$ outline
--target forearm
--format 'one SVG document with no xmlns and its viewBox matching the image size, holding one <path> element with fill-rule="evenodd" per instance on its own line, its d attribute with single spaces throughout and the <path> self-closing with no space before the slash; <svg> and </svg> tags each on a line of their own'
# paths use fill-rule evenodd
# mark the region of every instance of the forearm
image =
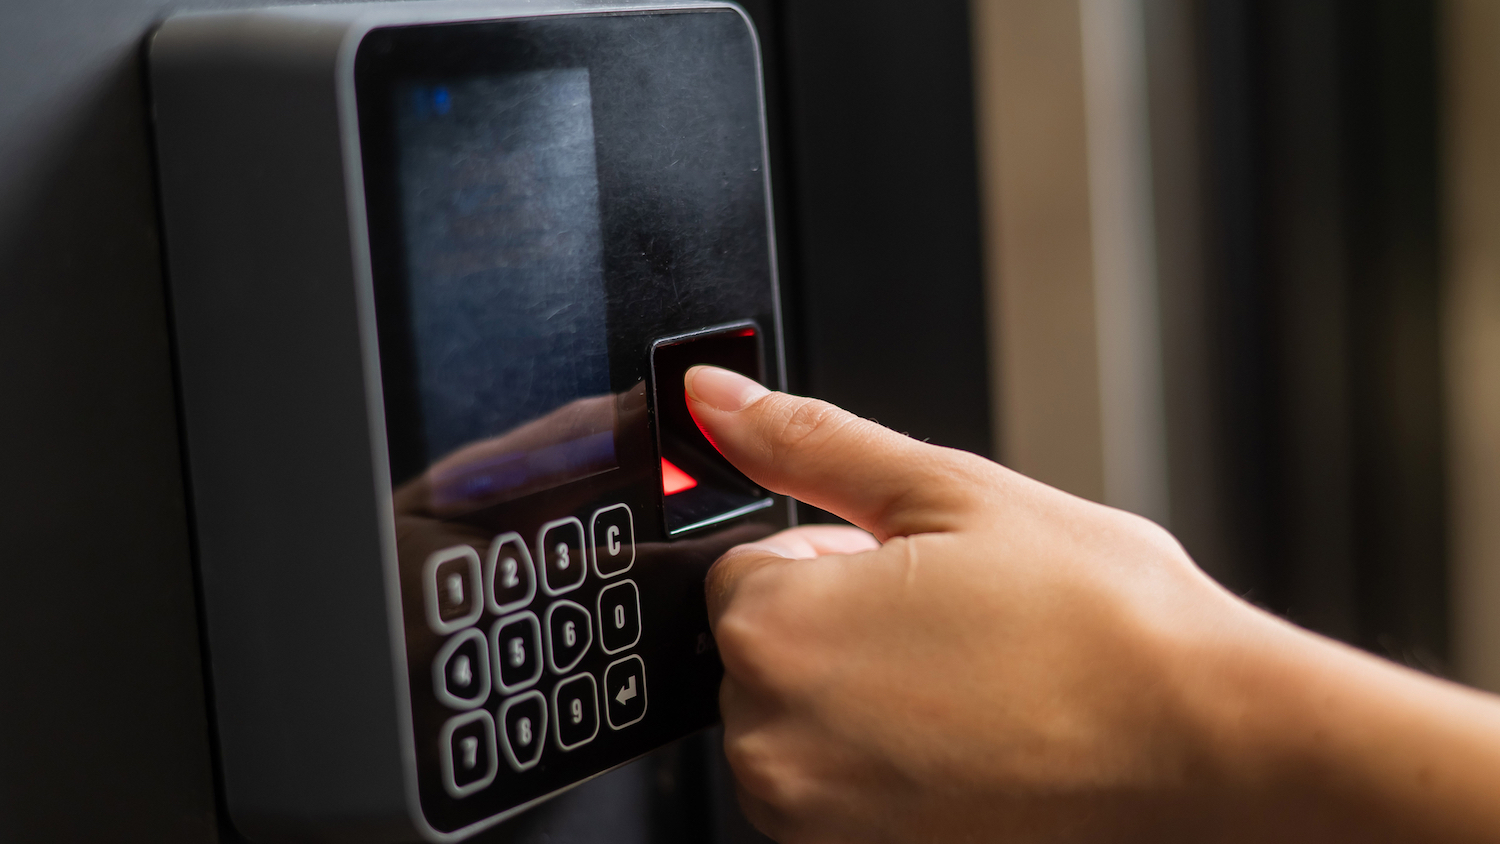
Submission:
<svg viewBox="0 0 1500 844">
<path fill-rule="evenodd" d="M 1222 778 L 1217 826 L 1224 840 L 1268 841 L 1413 841 L 1436 842 L 1500 841 L 1500 705 L 1491 697 L 1399 667 L 1277 621 L 1261 618 L 1221 643 L 1214 669 L 1200 676 L 1199 696 Z"/>
</svg>

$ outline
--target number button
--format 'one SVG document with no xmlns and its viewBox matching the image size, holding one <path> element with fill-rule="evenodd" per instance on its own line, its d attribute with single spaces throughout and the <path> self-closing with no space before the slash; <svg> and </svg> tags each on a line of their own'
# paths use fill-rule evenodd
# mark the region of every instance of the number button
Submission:
<svg viewBox="0 0 1500 844">
<path fill-rule="evenodd" d="M 485 582 L 488 590 L 486 595 L 489 611 L 497 616 L 524 608 L 535 595 L 536 583 L 532 559 L 525 542 L 519 534 L 511 532 L 497 536 L 491 544 L 485 562 Z"/>
<path fill-rule="evenodd" d="M 490 673 L 487 649 L 483 634 L 472 627 L 455 636 L 442 647 L 433 664 L 435 694 L 439 701 L 452 708 L 466 709 L 481 705 L 489 693 Z"/>
<path fill-rule="evenodd" d="M 647 704 L 646 685 L 643 662 L 639 656 L 632 655 L 616 661 L 606 668 L 604 679 L 607 719 L 612 729 L 617 730 L 639 722 L 644 716 Z"/>
<path fill-rule="evenodd" d="M 493 719 L 486 710 L 481 709 L 451 718 L 443 727 L 440 738 L 440 752 L 442 756 L 444 787 L 452 797 L 461 798 L 480 790 L 492 783 L 498 771 L 498 761 L 495 750 L 495 727 Z"/>
<path fill-rule="evenodd" d="M 540 692 L 532 691 L 508 700 L 500 708 L 499 718 L 503 741 L 502 748 L 510 765 L 517 771 L 525 771 L 536 765 L 540 759 L 547 731 L 547 708 L 545 700 Z"/>
<path fill-rule="evenodd" d="M 538 540 L 539 556 L 542 561 L 544 586 L 548 594 L 557 595 L 573 590 L 582 585 L 586 576 L 586 562 L 582 523 L 576 518 L 569 517 L 547 523 L 540 531 Z"/>
<path fill-rule="evenodd" d="M 489 652 L 493 664 L 496 687 L 502 693 L 511 693 L 529 686 L 539 678 L 542 672 L 542 660 L 540 646 L 540 626 L 534 613 L 527 611 L 502 618 L 495 623 L 491 631 Z"/>
<path fill-rule="evenodd" d="M 557 744 L 564 751 L 571 750 L 589 742 L 597 735 L 599 724 L 597 704 L 597 690 L 594 678 L 591 674 L 583 673 L 559 682 L 553 692 L 553 712 Z"/>
<path fill-rule="evenodd" d="M 611 585 L 600 592 L 598 599 L 598 612 L 601 646 L 605 653 L 612 654 L 632 647 L 639 642 L 641 627 L 638 589 L 634 581 L 626 580 Z"/>
<path fill-rule="evenodd" d="M 593 515 L 590 525 L 590 536 L 596 574 L 602 578 L 614 577 L 627 571 L 633 566 L 635 551 L 632 514 L 630 508 L 622 503 L 601 509 Z"/>
<path fill-rule="evenodd" d="M 477 621 L 482 613 L 480 563 L 477 552 L 469 546 L 457 546 L 432 553 L 424 567 L 424 595 L 429 626 L 437 633 L 446 634 L 469 626 Z"/>
<path fill-rule="evenodd" d="M 546 613 L 546 626 L 548 641 L 548 655 L 550 666 L 554 672 L 563 673 L 572 669 L 583 657 L 592 643 L 591 621 L 588 611 L 583 607 L 570 601 L 558 601 L 549 607 Z"/>
</svg>

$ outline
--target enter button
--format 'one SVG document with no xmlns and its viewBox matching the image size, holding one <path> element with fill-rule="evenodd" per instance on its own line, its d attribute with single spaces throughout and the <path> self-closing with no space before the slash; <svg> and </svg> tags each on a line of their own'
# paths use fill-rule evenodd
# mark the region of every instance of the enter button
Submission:
<svg viewBox="0 0 1500 844">
<path fill-rule="evenodd" d="M 639 722 L 644 716 L 647 706 L 647 694 L 643 660 L 638 656 L 631 655 L 607 666 L 604 679 L 607 720 L 612 729 L 618 730 Z"/>
</svg>

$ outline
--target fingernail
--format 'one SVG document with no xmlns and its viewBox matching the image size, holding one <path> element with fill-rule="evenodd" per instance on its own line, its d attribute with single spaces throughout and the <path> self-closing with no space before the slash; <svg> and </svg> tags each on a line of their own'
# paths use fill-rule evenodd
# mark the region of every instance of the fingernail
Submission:
<svg viewBox="0 0 1500 844">
<path fill-rule="evenodd" d="M 755 381 L 732 371 L 716 367 L 699 365 L 688 370 L 685 380 L 687 393 L 693 399 L 720 411 L 735 412 L 743 409 L 771 391 Z"/>
</svg>

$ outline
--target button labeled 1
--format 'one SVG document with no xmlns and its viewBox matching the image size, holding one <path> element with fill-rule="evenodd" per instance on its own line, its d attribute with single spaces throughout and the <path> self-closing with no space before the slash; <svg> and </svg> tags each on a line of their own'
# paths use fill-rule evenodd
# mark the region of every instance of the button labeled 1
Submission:
<svg viewBox="0 0 1500 844">
<path fill-rule="evenodd" d="M 620 652 L 637 644 L 641 633 L 641 629 L 638 588 L 633 581 L 627 580 L 609 586 L 601 591 L 598 598 L 598 613 L 602 649 L 609 654 Z"/>
<path fill-rule="evenodd" d="M 540 692 L 532 691 L 507 701 L 501 706 L 499 718 L 504 750 L 507 760 L 516 771 L 525 771 L 536 765 L 540 758 L 545 741 L 547 726 L 547 708 L 545 700 Z"/>
<path fill-rule="evenodd" d="M 639 722 L 645 715 L 647 704 L 646 682 L 643 662 L 639 656 L 632 655 L 610 664 L 605 671 L 604 680 L 607 718 L 611 728 L 617 730 Z"/>
<path fill-rule="evenodd" d="M 548 641 L 548 655 L 552 670 L 560 674 L 571 670 L 583 657 L 592 643 L 592 634 L 590 616 L 585 608 L 573 602 L 564 600 L 555 603 L 546 611 L 546 625 Z"/>
<path fill-rule="evenodd" d="M 583 673 L 562 681 L 555 688 L 553 694 L 554 721 L 557 743 L 562 750 L 571 750 L 589 742 L 597 735 L 599 723 L 596 697 L 597 689 L 592 674 Z"/>
<path fill-rule="evenodd" d="M 544 586 L 548 594 L 555 595 L 570 591 L 582 585 L 586 575 L 586 561 L 582 523 L 576 518 L 569 517 L 546 523 L 539 533 L 538 548 L 542 564 Z"/>
<path fill-rule="evenodd" d="M 603 579 L 627 572 L 634 564 L 635 550 L 632 515 L 628 505 L 621 503 L 597 511 L 591 519 L 590 536 L 596 574 Z"/>
<path fill-rule="evenodd" d="M 496 686 L 501 693 L 510 693 L 530 685 L 540 677 L 542 670 L 539 623 L 534 613 L 527 611 L 502 618 L 493 625 L 490 640 L 490 653 L 493 663 Z"/>
<path fill-rule="evenodd" d="M 446 634 L 466 627 L 477 621 L 482 613 L 480 565 L 478 554 L 472 547 L 457 546 L 432 553 L 424 566 L 423 585 L 428 622 L 435 633 Z"/>
</svg>

